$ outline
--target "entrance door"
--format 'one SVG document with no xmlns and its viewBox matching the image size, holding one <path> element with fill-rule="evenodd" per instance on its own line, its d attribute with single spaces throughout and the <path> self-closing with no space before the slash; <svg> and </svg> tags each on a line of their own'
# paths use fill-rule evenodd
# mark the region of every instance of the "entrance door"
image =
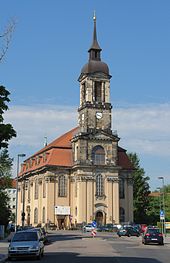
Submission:
<svg viewBox="0 0 170 263">
<path fill-rule="evenodd" d="M 104 224 L 103 213 L 100 211 L 99 210 L 96 214 L 95 220 L 97 223 L 97 225 L 103 225 Z"/>
</svg>

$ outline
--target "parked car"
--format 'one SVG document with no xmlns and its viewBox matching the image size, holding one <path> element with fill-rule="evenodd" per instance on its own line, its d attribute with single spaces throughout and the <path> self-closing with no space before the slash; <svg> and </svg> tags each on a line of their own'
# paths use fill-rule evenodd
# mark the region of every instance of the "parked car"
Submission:
<svg viewBox="0 0 170 263">
<path fill-rule="evenodd" d="M 140 235 L 140 234 L 139 230 L 130 226 L 128 227 L 127 226 L 120 228 L 117 232 L 117 234 L 119 237 L 124 236 L 128 236 L 128 237 L 132 236 L 136 236 L 139 237 Z"/>
<path fill-rule="evenodd" d="M 9 223 L 7 227 L 7 229 L 11 232 L 15 232 L 15 224 L 11 223 Z"/>
<path fill-rule="evenodd" d="M 142 238 L 142 243 L 146 245 L 147 244 L 152 243 L 156 243 L 160 245 L 164 245 L 164 240 L 163 235 L 160 231 L 159 228 L 155 227 L 148 227 L 145 231 Z"/>
<path fill-rule="evenodd" d="M 110 223 L 109 223 L 105 225 L 101 225 L 97 227 L 97 231 L 100 232 L 104 231 L 107 232 L 117 232 L 118 229 L 117 226 Z"/>
<path fill-rule="evenodd" d="M 33 232 L 32 230 L 28 231 L 20 231 L 15 233 L 11 241 L 10 242 L 8 250 L 8 259 L 10 260 L 14 258 L 23 257 L 35 257 L 39 259 L 43 256 L 44 252 L 44 244 L 42 239 L 38 231 Z"/>
<path fill-rule="evenodd" d="M 91 225 L 93 224 L 88 224 L 84 226 L 83 227 L 83 231 L 86 232 L 90 232 L 95 228 Z"/>
</svg>

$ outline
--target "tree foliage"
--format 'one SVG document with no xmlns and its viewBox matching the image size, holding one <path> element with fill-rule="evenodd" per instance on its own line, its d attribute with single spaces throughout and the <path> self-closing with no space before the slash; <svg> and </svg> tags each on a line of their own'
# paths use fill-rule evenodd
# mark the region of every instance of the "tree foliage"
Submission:
<svg viewBox="0 0 170 263">
<path fill-rule="evenodd" d="M 9 96 L 10 94 L 8 90 L 3 86 L 0 86 L 0 149 L 3 148 L 7 148 L 8 146 L 8 141 L 14 137 L 16 137 L 16 133 L 11 124 L 4 124 L 4 120 L 3 115 L 8 109 L 7 103 L 10 102 Z"/>
<path fill-rule="evenodd" d="M 150 191 L 149 188 L 149 184 L 148 182 L 150 178 L 147 176 L 145 176 L 145 172 L 143 168 L 140 167 L 140 161 L 136 153 L 129 153 L 128 156 L 133 165 L 134 169 L 134 171 L 132 174 L 134 183 L 133 186 L 134 207 L 134 221 L 137 223 L 147 223 L 148 219 L 147 212 L 149 205 L 149 195 Z"/>
<path fill-rule="evenodd" d="M 0 226 L 1 224 L 6 226 L 8 223 L 11 213 L 10 209 L 8 207 L 9 198 L 6 191 L 4 190 L 7 188 L 11 188 L 12 181 L 11 177 L 12 171 L 12 160 L 9 156 L 8 151 L 7 149 L 3 149 L 0 153 Z"/>
</svg>

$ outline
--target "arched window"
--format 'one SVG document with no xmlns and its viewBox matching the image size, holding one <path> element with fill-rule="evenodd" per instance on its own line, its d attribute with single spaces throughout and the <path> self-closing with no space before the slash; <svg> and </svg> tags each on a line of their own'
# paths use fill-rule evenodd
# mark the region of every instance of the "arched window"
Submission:
<svg viewBox="0 0 170 263">
<path fill-rule="evenodd" d="M 92 151 L 92 158 L 93 164 L 100 165 L 104 165 L 105 163 L 105 152 L 103 147 L 101 146 L 95 146 Z"/>
<path fill-rule="evenodd" d="M 58 195 L 60 197 L 66 197 L 67 193 L 67 190 L 66 179 L 64 175 L 60 175 L 62 176 L 59 176 L 58 187 L 58 192 L 59 190 Z"/>
<path fill-rule="evenodd" d="M 103 196 L 104 192 L 104 184 L 102 175 L 97 175 L 96 178 L 96 196 Z"/>
<path fill-rule="evenodd" d="M 121 223 L 125 222 L 125 212 L 124 208 L 120 207 L 119 212 L 120 221 Z"/>
<path fill-rule="evenodd" d="M 34 223 L 37 224 L 38 224 L 38 208 L 35 208 L 34 211 Z"/>
<path fill-rule="evenodd" d="M 42 223 L 45 223 L 45 207 L 43 207 L 42 219 Z"/>
</svg>

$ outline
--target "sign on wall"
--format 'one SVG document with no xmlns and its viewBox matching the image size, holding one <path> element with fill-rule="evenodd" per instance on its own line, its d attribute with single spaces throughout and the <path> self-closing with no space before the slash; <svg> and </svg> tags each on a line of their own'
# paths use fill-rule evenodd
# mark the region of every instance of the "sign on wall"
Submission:
<svg viewBox="0 0 170 263">
<path fill-rule="evenodd" d="M 55 209 L 55 215 L 70 215 L 70 206 L 56 206 Z"/>
</svg>

